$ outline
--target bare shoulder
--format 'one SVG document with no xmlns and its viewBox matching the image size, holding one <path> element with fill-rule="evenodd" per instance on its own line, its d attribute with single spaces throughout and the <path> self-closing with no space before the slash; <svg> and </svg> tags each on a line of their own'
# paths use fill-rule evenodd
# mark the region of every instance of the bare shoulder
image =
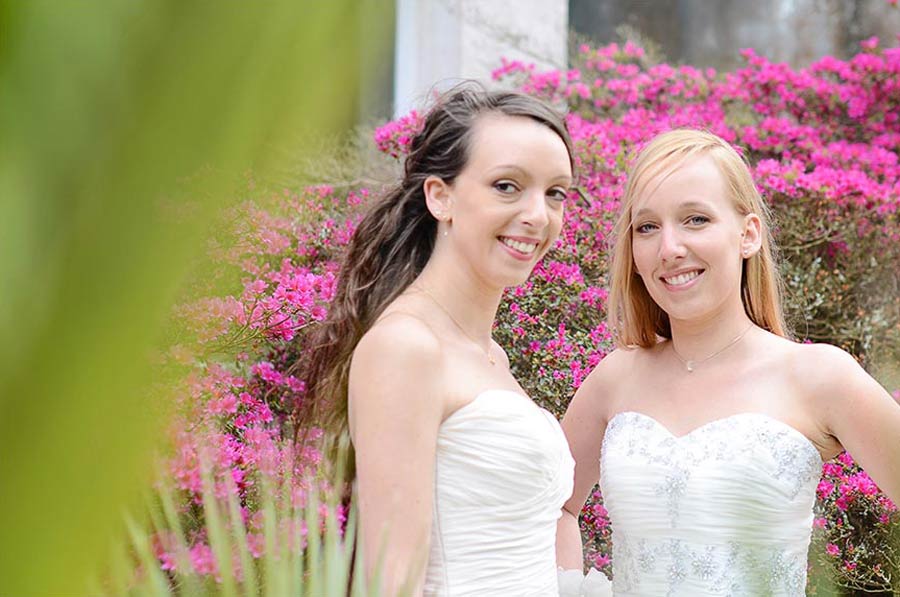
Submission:
<svg viewBox="0 0 900 597">
<path fill-rule="evenodd" d="M 636 362 L 640 357 L 641 348 L 632 348 L 617 348 L 610 352 L 598 363 L 585 380 L 581 387 L 588 386 L 589 390 L 601 390 L 621 380 L 622 376 L 632 371 Z"/>
<path fill-rule="evenodd" d="M 785 363 L 789 365 L 794 382 L 809 396 L 813 395 L 823 398 L 842 394 L 855 384 L 868 382 L 869 377 L 852 355 L 837 347 L 827 344 L 811 344 L 791 343 L 791 347 L 785 351 Z"/>
<path fill-rule="evenodd" d="M 361 338 L 353 353 L 353 367 L 363 366 L 373 363 L 383 366 L 399 366 L 410 361 L 415 364 L 434 365 L 441 355 L 441 342 L 433 330 L 420 317 L 404 312 L 396 311 L 379 320 Z M 397 358 L 402 359 L 403 363 L 398 363 Z"/>
<path fill-rule="evenodd" d="M 883 387 L 867 373 L 851 354 L 837 347 L 827 344 L 795 344 L 789 360 L 792 382 L 807 407 L 819 424 L 820 428 L 843 443 L 849 435 L 844 428 L 851 421 L 859 419 L 861 413 L 880 413 L 892 417 L 896 415 L 894 401 Z"/>
<path fill-rule="evenodd" d="M 892 500 L 900 499 L 900 444 L 894 440 L 900 433 L 900 408 L 894 398 L 845 351 L 827 344 L 807 344 L 797 346 L 793 360 L 796 378 L 806 394 L 807 405 L 824 433 L 832 438 L 831 450 L 823 456 L 832 457 L 842 449 L 848 450 Z"/>
<path fill-rule="evenodd" d="M 372 411 L 403 411 L 405 415 L 439 422 L 443 411 L 443 397 L 439 391 L 443 356 L 442 343 L 435 333 L 418 317 L 407 313 L 395 312 L 376 323 L 361 339 L 354 350 L 350 367 L 348 388 L 351 428 L 354 427 L 355 414 L 373 414 Z"/>
<path fill-rule="evenodd" d="M 611 408 L 614 401 L 614 395 L 624 379 L 628 379 L 634 371 L 636 360 L 640 359 L 639 348 L 617 348 L 605 356 L 594 368 L 582 383 L 573 399 L 573 404 L 577 403 L 576 408 L 584 408 L 591 404 L 590 411 L 605 420 L 607 411 Z"/>
</svg>

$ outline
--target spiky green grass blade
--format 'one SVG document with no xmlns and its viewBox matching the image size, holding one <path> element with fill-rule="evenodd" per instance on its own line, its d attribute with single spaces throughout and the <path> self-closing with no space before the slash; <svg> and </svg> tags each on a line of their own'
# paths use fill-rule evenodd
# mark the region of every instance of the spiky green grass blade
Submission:
<svg viewBox="0 0 900 597">
<path fill-rule="evenodd" d="M 287 593 L 287 579 L 278 563 L 284 556 L 279 535 L 279 518 L 276 507 L 275 498 L 275 489 L 270 479 L 265 475 L 261 475 L 260 481 L 264 540 L 265 550 L 263 562 L 264 580 L 264 595 L 271 596 L 281 595 Z"/>
<path fill-rule="evenodd" d="M 304 515 L 307 543 L 306 556 L 307 564 L 306 585 L 304 594 L 310 597 L 317 595 L 322 595 L 324 590 L 322 574 L 322 549 L 319 531 L 319 495 L 315 487 L 311 485 L 308 495 Z"/>
<path fill-rule="evenodd" d="M 241 594 L 246 597 L 257 597 L 259 593 L 255 563 L 249 548 L 247 540 L 247 530 L 244 524 L 240 504 L 237 497 L 237 489 L 230 475 L 225 475 L 225 480 L 227 491 L 227 504 L 229 512 L 229 521 L 232 534 L 237 549 L 242 572 L 242 581 Z"/>
<path fill-rule="evenodd" d="M 138 525 L 131 516 L 126 516 L 126 526 L 140 563 L 142 573 L 146 578 L 145 590 L 140 592 L 148 595 L 161 596 L 167 596 L 172 594 L 167 578 L 163 574 L 158 562 L 150 546 L 150 539 L 144 528 Z"/>
<path fill-rule="evenodd" d="M 109 570 L 109 578 L 108 585 L 109 595 L 123 595 L 127 594 L 129 585 L 131 580 L 134 576 L 135 571 L 133 562 L 128 556 L 127 550 L 129 549 L 124 541 L 113 546 L 111 557 L 111 564 Z"/>
<path fill-rule="evenodd" d="M 174 576 L 174 583 L 176 592 L 187 595 L 204 595 L 203 584 L 194 573 L 189 553 L 189 549 L 184 529 L 176 510 L 174 498 L 175 490 L 168 483 L 160 482 L 158 493 L 164 519 L 165 529 L 169 531 L 169 535 L 174 543 L 173 547 L 176 570 Z M 161 532 L 164 527 L 157 527 Z M 165 474 L 160 477 L 165 480 Z"/>
<path fill-rule="evenodd" d="M 204 509 L 205 522 L 211 548 L 214 555 L 221 580 L 220 588 L 221 594 L 225 597 L 231 597 L 236 595 L 235 572 L 232 566 L 232 547 L 229 534 L 215 494 L 214 483 L 209 464 L 205 462 L 201 467 L 201 473 L 203 490 L 202 501 Z"/>
</svg>

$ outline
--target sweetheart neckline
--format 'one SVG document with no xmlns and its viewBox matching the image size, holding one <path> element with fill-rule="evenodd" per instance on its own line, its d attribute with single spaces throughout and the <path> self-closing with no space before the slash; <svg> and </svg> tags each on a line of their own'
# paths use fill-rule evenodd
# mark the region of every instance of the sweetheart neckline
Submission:
<svg viewBox="0 0 900 597">
<path fill-rule="evenodd" d="M 693 435 L 704 429 L 736 418 L 749 417 L 761 418 L 788 430 L 803 440 L 804 444 L 814 452 L 821 464 L 825 462 L 815 444 L 803 433 L 789 424 L 773 416 L 763 413 L 749 411 L 736 413 L 708 421 L 681 435 L 677 435 L 655 418 L 640 411 L 626 410 L 616 413 L 607 424 L 607 428 L 619 415 L 632 414 L 649 420 L 677 442 L 688 439 Z"/>
</svg>

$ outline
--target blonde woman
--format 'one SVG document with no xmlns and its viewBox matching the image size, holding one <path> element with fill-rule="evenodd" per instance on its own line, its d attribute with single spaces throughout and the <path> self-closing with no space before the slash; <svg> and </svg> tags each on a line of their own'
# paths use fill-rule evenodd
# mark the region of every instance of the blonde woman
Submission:
<svg viewBox="0 0 900 597">
<path fill-rule="evenodd" d="M 790 340 L 783 321 L 778 276 L 765 209 L 745 162 L 727 142 L 707 132 L 677 129 L 656 137 L 636 157 L 625 188 L 613 260 L 609 313 L 620 346 L 595 368 L 575 396 L 562 422 L 576 463 L 575 492 L 564 508 L 558 531 L 557 560 L 564 569 L 581 567 L 582 554 L 577 517 L 590 490 L 599 478 L 612 526 L 614 593 L 618 595 L 804 595 L 813 505 L 822 462 L 847 449 L 891 498 L 900 501 L 900 405 L 846 353 L 830 345 L 800 344 Z"/>
</svg>

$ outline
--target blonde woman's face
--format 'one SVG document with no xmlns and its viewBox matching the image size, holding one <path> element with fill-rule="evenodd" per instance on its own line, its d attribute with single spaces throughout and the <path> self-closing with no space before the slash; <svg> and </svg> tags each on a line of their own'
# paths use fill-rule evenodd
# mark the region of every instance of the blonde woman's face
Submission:
<svg viewBox="0 0 900 597">
<path fill-rule="evenodd" d="M 646 185 L 632 207 L 632 246 L 634 266 L 653 300 L 673 320 L 693 320 L 710 318 L 741 305 L 741 277 L 747 218 L 738 213 L 728 195 L 726 182 L 712 158 L 699 155 L 658 175 Z"/>
</svg>

